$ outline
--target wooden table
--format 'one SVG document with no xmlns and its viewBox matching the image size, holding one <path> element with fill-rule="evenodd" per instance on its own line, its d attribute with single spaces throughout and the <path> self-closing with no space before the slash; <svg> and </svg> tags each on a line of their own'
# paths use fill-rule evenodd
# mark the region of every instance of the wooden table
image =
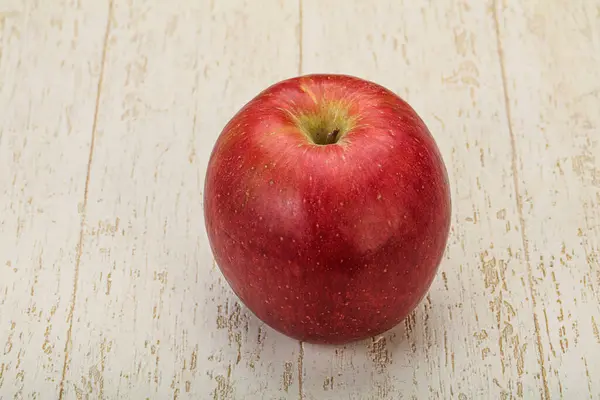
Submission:
<svg viewBox="0 0 600 400">
<path fill-rule="evenodd" d="M 0 0 L 0 399 L 185 399 L 561 399 L 600 399 L 600 2 L 596 0 L 401 1 L 345 0 L 256 1 Z M 225 122 L 258 91 L 280 79 L 310 72 L 348 73 L 376 81 L 406 98 L 421 114 L 437 140 L 447 164 L 452 185 L 453 221 L 446 255 L 427 299 L 400 327 L 374 339 L 336 348 L 303 344 L 276 333 L 252 316 L 232 293 L 214 263 L 204 230 L 202 193 L 208 155 Z"/>
</svg>

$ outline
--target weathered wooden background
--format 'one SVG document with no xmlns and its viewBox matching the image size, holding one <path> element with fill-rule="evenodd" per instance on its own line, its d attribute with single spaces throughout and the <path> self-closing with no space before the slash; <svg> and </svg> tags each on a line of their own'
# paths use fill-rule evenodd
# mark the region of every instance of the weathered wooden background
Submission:
<svg viewBox="0 0 600 400">
<path fill-rule="evenodd" d="M 256 1 L 0 0 L 0 399 L 337 399 L 535 399 L 600 399 L 600 0 L 438 0 L 344 0 Z M 311 72 L 349 73 L 382 83 L 408 100 L 427 122 L 443 152 L 452 182 L 453 224 L 446 256 L 428 298 L 404 324 L 375 339 L 340 347 L 314 346 L 293 341 L 264 326 L 237 301 L 212 260 L 203 224 L 202 189 L 208 156 L 220 130 L 233 113 L 260 90 L 280 79 Z"/>
</svg>

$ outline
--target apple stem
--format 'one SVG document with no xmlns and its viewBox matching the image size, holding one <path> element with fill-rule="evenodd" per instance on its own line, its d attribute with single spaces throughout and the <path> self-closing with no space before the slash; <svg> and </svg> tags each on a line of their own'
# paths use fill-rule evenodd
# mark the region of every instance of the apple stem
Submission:
<svg viewBox="0 0 600 400">
<path fill-rule="evenodd" d="M 334 129 L 332 132 L 328 133 L 327 137 L 326 138 L 326 144 L 332 144 L 336 142 L 337 141 L 337 137 L 339 133 L 340 130 L 338 129 Z"/>
</svg>

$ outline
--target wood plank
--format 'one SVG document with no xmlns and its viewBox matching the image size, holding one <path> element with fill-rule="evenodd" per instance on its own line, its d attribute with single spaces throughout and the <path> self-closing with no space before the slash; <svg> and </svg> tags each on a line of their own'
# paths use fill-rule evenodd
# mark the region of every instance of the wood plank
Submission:
<svg viewBox="0 0 600 400">
<path fill-rule="evenodd" d="M 239 304 L 212 261 L 203 223 L 202 194 L 206 165 L 212 146 L 225 123 L 244 103 L 270 83 L 296 74 L 299 59 L 297 33 L 298 10 L 295 3 L 273 1 L 259 8 L 248 2 L 131 2 L 116 0 L 113 6 L 90 181 L 87 216 L 67 375 L 64 382 L 65 397 L 88 396 L 95 398 L 275 398 L 298 392 L 297 367 L 299 344 L 267 329 Z"/>
<path fill-rule="evenodd" d="M 540 348 L 543 365 L 543 398 L 600 398 L 600 337 L 598 328 L 600 321 L 600 160 L 600 2 L 582 0 L 569 2 L 536 0 L 528 2 L 508 1 L 496 10 L 501 42 L 500 53 L 504 69 L 506 101 L 513 151 L 512 165 L 516 187 L 520 229 L 524 245 L 536 318 L 535 322 L 542 344 Z"/>
<path fill-rule="evenodd" d="M 84 195 L 87 166 L 107 8 L 103 2 L 74 3 L 70 1 L 37 2 L 29 1 L 3 1 L 0 5 L 0 154 L 0 398 L 36 398 L 58 396 L 58 387 L 63 371 L 65 339 L 71 313 L 70 301 L 72 294 L 75 267 L 80 255 L 81 208 Z"/>
<path fill-rule="evenodd" d="M 501 70 L 491 2 L 437 1 L 434 8 L 430 2 L 401 1 L 380 3 L 375 7 L 368 1 L 354 2 L 351 8 L 341 1 L 323 3 L 315 0 L 304 0 L 304 66 L 306 72 L 323 71 L 354 74 L 383 84 L 407 99 L 423 117 L 437 140 L 447 164 L 452 185 L 453 207 L 453 225 L 445 259 L 428 297 L 405 324 L 373 340 L 331 350 L 312 346 L 305 346 L 305 392 L 310 399 L 334 396 L 356 399 L 439 398 L 486 398 L 531 397 L 542 387 L 541 368 L 525 259 L 519 228 L 519 215 L 515 200 L 511 164 L 512 147 L 505 113 Z"/>
</svg>

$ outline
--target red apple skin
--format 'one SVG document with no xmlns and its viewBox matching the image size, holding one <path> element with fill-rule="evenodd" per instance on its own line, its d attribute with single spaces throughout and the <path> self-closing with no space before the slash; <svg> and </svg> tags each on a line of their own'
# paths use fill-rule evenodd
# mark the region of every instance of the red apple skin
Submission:
<svg viewBox="0 0 600 400">
<path fill-rule="evenodd" d="M 210 244 L 217 263 L 234 292 L 253 313 L 271 327 L 291 337 L 307 342 L 339 344 L 374 336 L 390 329 L 403 320 L 419 303 L 427 293 L 443 256 L 450 228 L 451 202 L 446 168 L 435 142 L 424 123 L 409 105 L 392 92 L 374 83 L 346 75 L 308 75 L 282 81 L 266 89 L 242 108 L 226 126 L 215 144 L 208 166 L 204 195 L 205 221 Z M 321 110 L 343 107 L 348 113 L 339 122 L 354 118 L 350 129 L 334 144 L 318 145 L 310 141 L 297 125 L 296 115 L 335 115 Z"/>
</svg>

